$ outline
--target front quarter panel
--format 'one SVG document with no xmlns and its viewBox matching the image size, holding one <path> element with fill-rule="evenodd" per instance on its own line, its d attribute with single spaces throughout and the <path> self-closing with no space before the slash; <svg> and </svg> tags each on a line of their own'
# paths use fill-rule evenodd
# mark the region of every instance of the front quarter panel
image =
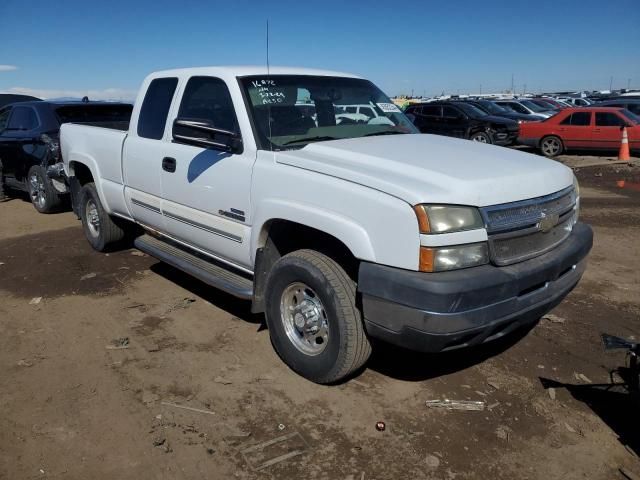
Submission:
<svg viewBox="0 0 640 480">
<path fill-rule="evenodd" d="M 265 239 L 265 226 L 272 219 L 284 219 L 318 229 L 335 237 L 344 243 L 358 259 L 417 271 L 420 242 L 417 221 L 411 206 L 404 201 L 382 192 L 337 178 L 288 165 L 277 163 L 275 158 L 279 153 L 259 151 L 253 178 L 252 201 L 254 212 L 252 231 L 251 250 L 254 262 L 256 250 L 261 247 Z"/>
</svg>

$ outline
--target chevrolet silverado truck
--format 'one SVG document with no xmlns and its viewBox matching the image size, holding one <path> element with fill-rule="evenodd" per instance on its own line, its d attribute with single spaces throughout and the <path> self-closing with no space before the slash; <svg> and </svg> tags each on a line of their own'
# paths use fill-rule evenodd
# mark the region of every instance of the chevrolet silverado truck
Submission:
<svg viewBox="0 0 640 480">
<path fill-rule="evenodd" d="M 420 351 L 437 352 L 481 344 L 532 326 L 571 291 L 583 274 L 593 237 L 590 227 L 578 221 L 579 187 L 572 170 L 552 160 L 490 145 L 419 133 L 405 115 L 370 81 L 350 74 L 297 68 L 211 67 L 156 72 L 146 78 L 137 97 L 128 130 L 65 123 L 61 129 L 61 149 L 75 210 L 93 249 L 105 251 L 132 237 L 137 248 L 221 290 L 251 302 L 253 312 L 264 312 L 273 346 L 284 362 L 301 375 L 317 383 L 334 383 L 349 376 L 363 366 L 370 355 L 372 338 Z M 367 105 L 378 114 L 368 122 L 336 122 L 344 105 Z"/>
</svg>

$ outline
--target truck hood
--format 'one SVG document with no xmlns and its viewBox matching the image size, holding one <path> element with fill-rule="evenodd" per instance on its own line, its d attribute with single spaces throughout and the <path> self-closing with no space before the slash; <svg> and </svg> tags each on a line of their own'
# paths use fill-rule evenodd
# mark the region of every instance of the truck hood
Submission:
<svg viewBox="0 0 640 480">
<path fill-rule="evenodd" d="M 426 134 L 407 134 L 347 139 L 312 143 L 299 150 L 275 152 L 275 159 L 279 163 L 331 176 L 381 191 L 412 204 L 427 203 L 460 204 L 480 207 L 528 199 L 553 193 L 572 185 L 573 179 L 572 171 L 556 161 L 502 147 Z"/>
</svg>

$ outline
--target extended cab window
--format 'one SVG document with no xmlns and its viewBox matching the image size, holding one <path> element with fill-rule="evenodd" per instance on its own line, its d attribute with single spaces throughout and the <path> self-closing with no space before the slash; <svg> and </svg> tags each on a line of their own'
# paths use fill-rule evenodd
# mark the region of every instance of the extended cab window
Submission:
<svg viewBox="0 0 640 480">
<path fill-rule="evenodd" d="M 614 113 L 610 112 L 596 112 L 596 126 L 625 126 L 625 121 L 620 117 Z"/>
<path fill-rule="evenodd" d="M 178 82 L 178 78 L 160 78 L 152 80 L 148 88 L 140 112 L 138 122 L 137 132 L 140 137 L 159 140 L 163 136 L 168 113 L 175 90 Z"/>
<path fill-rule="evenodd" d="M 561 122 L 562 125 L 583 126 L 589 126 L 591 119 L 591 112 L 577 112 L 570 115 Z"/>
<path fill-rule="evenodd" d="M 38 126 L 38 119 L 34 110 L 30 107 L 14 107 L 8 125 L 8 129 L 15 130 L 32 130 Z"/>
<path fill-rule="evenodd" d="M 238 125 L 232 100 L 227 86 L 223 80 L 212 77 L 192 77 L 187 84 L 183 96 L 178 115 L 179 118 L 198 120 L 206 120 L 213 126 L 217 128 L 234 132 L 238 132 Z"/>
</svg>

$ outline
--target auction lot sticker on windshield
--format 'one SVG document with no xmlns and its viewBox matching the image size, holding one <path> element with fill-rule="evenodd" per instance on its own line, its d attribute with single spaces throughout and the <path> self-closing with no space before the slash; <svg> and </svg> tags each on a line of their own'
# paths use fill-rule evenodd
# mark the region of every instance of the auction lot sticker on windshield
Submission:
<svg viewBox="0 0 640 480">
<path fill-rule="evenodd" d="M 399 113 L 401 112 L 399 108 L 393 103 L 377 103 L 377 105 L 383 112 L 388 113 Z"/>
</svg>

